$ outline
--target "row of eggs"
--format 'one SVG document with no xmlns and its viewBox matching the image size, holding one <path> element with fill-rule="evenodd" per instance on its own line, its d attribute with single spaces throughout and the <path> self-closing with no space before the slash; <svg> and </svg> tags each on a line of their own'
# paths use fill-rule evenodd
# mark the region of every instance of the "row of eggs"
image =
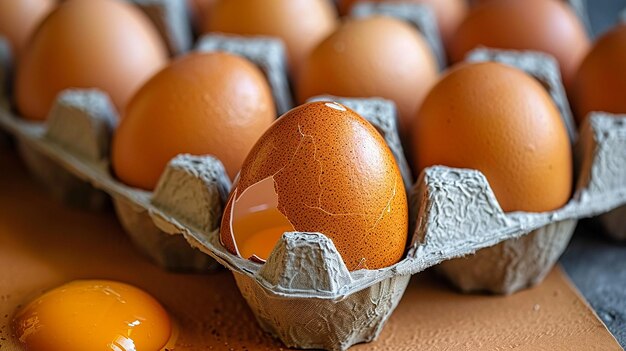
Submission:
<svg viewBox="0 0 626 351">
<path fill-rule="evenodd" d="M 263 262 L 284 230 L 319 231 L 332 238 L 349 269 L 376 269 L 396 263 L 405 252 L 408 224 L 408 207 L 400 173 L 391 154 L 377 131 L 353 111 L 333 102 L 309 103 L 296 108 L 275 122 L 275 109 L 268 84 L 259 69 L 243 58 L 223 53 L 192 53 L 168 62 L 165 47 L 151 24 L 137 9 L 119 0 L 67 1 L 53 9 L 24 45 L 12 43 L 18 57 L 14 90 L 16 108 L 22 117 L 43 121 L 56 95 L 67 87 L 99 87 L 109 94 L 123 116 L 113 141 L 112 168 L 118 179 L 134 187 L 153 189 L 167 162 L 178 153 L 215 154 L 224 164 L 232 179 L 239 174 L 225 211 L 221 231 L 222 242 L 232 253 Z M 540 84 L 519 70 L 493 63 L 459 64 L 440 77 L 434 57 L 422 36 L 405 23 L 386 17 L 347 20 L 339 24 L 328 1 L 257 1 L 227 0 L 209 4 L 198 22 L 209 31 L 276 35 L 284 40 L 288 49 L 291 75 L 299 102 L 318 94 L 346 96 L 381 96 L 393 100 L 398 106 L 400 131 L 416 172 L 433 164 L 480 169 L 486 176 L 504 210 L 546 211 L 560 207 L 569 199 L 572 181 L 572 157 L 568 137 L 555 105 Z M 626 29 L 619 27 L 598 41 L 588 55 L 589 42 L 582 26 L 569 8 L 556 0 L 487 0 L 468 12 L 464 1 L 442 1 L 435 7 L 450 60 L 457 61 L 478 44 L 504 48 L 543 50 L 556 56 L 579 120 L 590 110 L 626 112 L 625 100 L 616 95 L 626 83 L 619 67 L 626 57 Z M 15 330 L 30 350 L 90 348 L 100 336 L 109 349 L 130 350 L 142 342 L 154 342 L 145 349 L 160 350 L 170 343 L 175 331 L 163 308 L 146 294 L 116 282 L 76 282 L 49 292 L 18 313 Z M 115 306 L 114 321 L 85 334 L 85 340 L 55 338 L 63 331 L 40 329 L 42 317 L 83 309 L 59 304 L 55 294 L 76 302 L 85 297 L 89 304 Z M 148 327 L 152 336 L 143 340 L 139 329 Z M 352 3 L 344 0 L 340 7 L 345 13 Z M 69 325 L 82 321 L 67 319 Z"/>
</svg>

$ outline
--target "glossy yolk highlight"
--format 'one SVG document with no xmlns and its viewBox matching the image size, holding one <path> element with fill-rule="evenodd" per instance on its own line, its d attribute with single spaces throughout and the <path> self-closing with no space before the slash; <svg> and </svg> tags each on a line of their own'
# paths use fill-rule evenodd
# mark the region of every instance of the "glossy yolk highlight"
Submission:
<svg viewBox="0 0 626 351">
<path fill-rule="evenodd" d="M 93 280 L 82 280 L 68 283 L 44 294 L 30 303 L 16 314 L 14 321 L 14 330 L 16 335 L 28 351 L 87 350 L 140 351 L 159 351 L 173 344 L 173 327 L 168 314 L 156 299 L 138 288 L 118 282 Z"/>
</svg>

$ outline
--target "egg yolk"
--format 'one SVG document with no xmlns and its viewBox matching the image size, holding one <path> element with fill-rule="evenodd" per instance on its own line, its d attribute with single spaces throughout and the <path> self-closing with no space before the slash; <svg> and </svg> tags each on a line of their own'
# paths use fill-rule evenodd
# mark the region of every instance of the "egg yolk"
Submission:
<svg viewBox="0 0 626 351">
<path fill-rule="evenodd" d="M 169 315 L 156 299 L 138 288 L 120 282 L 92 280 L 81 280 L 69 283 L 49 291 L 33 301 L 17 313 L 14 320 L 14 330 L 17 337 L 27 350 L 32 351 L 112 350 L 117 351 L 160 351 L 173 346 L 173 328 Z"/>
<path fill-rule="evenodd" d="M 240 256 L 262 263 L 267 260 L 276 244 L 280 239 L 284 232 L 290 232 L 295 231 L 294 227 L 278 208 L 278 196 L 275 191 L 274 178 L 269 177 L 251 186 L 235 200 L 232 207 L 230 228 L 232 235 L 232 244 Z"/>
<path fill-rule="evenodd" d="M 233 231 L 237 233 L 238 237 L 237 242 L 239 252 L 242 257 L 248 258 L 255 257 L 263 261 L 267 260 L 275 245 L 285 232 L 294 231 L 293 225 L 284 222 L 284 216 L 275 208 L 271 208 L 249 214 L 233 221 Z"/>
</svg>

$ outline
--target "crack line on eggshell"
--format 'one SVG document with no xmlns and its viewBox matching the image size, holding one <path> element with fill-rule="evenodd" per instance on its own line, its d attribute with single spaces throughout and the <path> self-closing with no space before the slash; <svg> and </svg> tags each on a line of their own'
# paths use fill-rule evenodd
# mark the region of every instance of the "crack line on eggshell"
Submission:
<svg viewBox="0 0 626 351">
<path fill-rule="evenodd" d="M 301 141 L 302 140 L 306 137 L 310 138 L 313 144 L 314 149 L 313 158 L 319 165 L 319 169 L 318 184 L 320 191 L 319 190 L 318 201 L 318 207 L 323 211 L 321 202 L 322 198 L 322 197 L 324 190 L 323 190 L 321 178 L 323 173 L 323 166 L 320 160 L 317 159 L 317 148 L 314 137 L 311 135 L 304 134 L 302 131 L 302 126 L 298 124 L 298 130 L 302 137 Z M 309 207 L 311 206 L 309 206 L 305 204 L 305 206 Z"/>
<path fill-rule="evenodd" d="M 298 131 L 301 137 L 297 147 L 289 161 L 282 167 L 272 175 L 270 176 L 274 183 L 274 192 L 280 197 L 276 189 L 277 182 L 276 181 L 275 176 L 283 171 L 293 162 L 302 146 L 305 138 L 311 138 L 314 148 L 314 153 L 313 158 L 320 165 L 319 169 L 318 184 L 320 188 L 320 193 L 318 197 L 318 206 L 312 206 L 302 202 L 300 203 L 307 208 L 321 211 L 331 216 L 359 216 L 367 218 L 368 217 L 367 213 L 333 213 L 325 209 L 321 205 L 321 200 L 323 193 L 323 188 L 321 182 L 321 178 L 323 169 L 321 161 L 317 159 L 317 148 L 314 137 L 311 135 L 305 134 L 302 130 L 302 125 L 298 124 Z M 375 222 L 368 230 L 375 228 L 384 216 L 385 210 L 391 209 L 391 203 L 397 193 L 397 179 L 395 179 L 391 195 L 387 203 L 382 209 L 380 214 Z M 295 227 L 286 214 L 282 214 L 285 218 L 292 226 L 295 230 Z M 277 209 L 282 213 L 280 206 Z"/>
<path fill-rule="evenodd" d="M 391 196 L 387 204 L 382 210 L 380 215 L 374 224 L 370 229 L 369 227 L 370 230 L 376 227 L 380 221 L 384 217 L 385 211 L 390 212 L 391 210 L 391 203 L 395 197 L 397 193 L 397 178 L 395 178 L 394 183 L 394 188 L 393 188 Z"/>
</svg>

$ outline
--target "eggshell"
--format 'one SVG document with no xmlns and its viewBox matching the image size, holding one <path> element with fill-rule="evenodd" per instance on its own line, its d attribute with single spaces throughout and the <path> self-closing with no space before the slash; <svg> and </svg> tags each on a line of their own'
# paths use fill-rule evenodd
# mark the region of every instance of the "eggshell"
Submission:
<svg viewBox="0 0 626 351">
<path fill-rule="evenodd" d="M 297 82 L 297 93 L 299 101 L 303 102 L 313 96 L 325 94 L 348 97 L 381 97 L 394 101 L 398 108 L 400 133 L 406 139 L 406 132 L 424 97 L 437 78 L 438 72 L 436 59 L 424 38 L 410 25 L 400 20 L 384 16 L 374 16 L 366 18 L 349 19 L 331 35 L 318 45 L 305 62 Z"/>
<path fill-rule="evenodd" d="M 292 74 L 296 74 L 303 60 L 320 41 L 333 31 L 337 24 L 337 16 L 331 3 L 327 0 L 217 0 L 205 20 L 203 27 L 204 32 L 220 32 L 244 35 L 257 35 L 274 36 L 283 40 L 287 48 L 289 65 Z"/>
<path fill-rule="evenodd" d="M 0 35 L 9 40 L 12 50 L 19 55 L 27 44 L 32 34 L 40 23 L 53 9 L 56 5 L 56 0 L 0 0 Z"/>
<path fill-rule="evenodd" d="M 197 155 L 210 154 L 216 156 L 224 165 L 231 178 L 235 176 L 252 146 L 270 124 L 274 121 L 276 114 L 269 86 L 261 71 L 250 62 L 241 57 L 225 53 L 193 53 L 176 60 L 149 80 L 137 93 L 129 103 L 121 123 L 114 136 L 112 147 L 112 164 L 116 175 L 126 184 L 145 189 L 153 189 L 168 162 L 178 154 L 187 153 Z"/>
<path fill-rule="evenodd" d="M 276 201 L 277 209 L 287 222 L 297 231 L 322 233 L 332 239 L 348 268 L 354 270 L 363 268 L 374 269 L 385 267 L 398 262 L 402 256 L 406 245 L 408 222 L 407 200 L 401 175 L 392 154 L 375 128 L 356 113 L 337 103 L 329 102 L 312 102 L 300 106 L 290 111 L 277 120 L 259 140 L 246 159 L 238 180 L 231 193 L 223 216 L 220 236 L 223 245 L 233 254 L 238 254 L 237 246 L 238 234 L 232 231 L 231 222 L 239 210 L 239 200 L 257 189 L 264 190 L 268 182 L 272 183 L 275 194 L 267 193 L 268 200 Z"/>
<path fill-rule="evenodd" d="M 413 150 L 415 165 L 420 169 L 434 165 L 476 169 L 485 175 L 503 211 L 520 211 L 541 212 L 557 209 L 568 201 L 572 186 L 572 155 L 566 128 L 553 101 L 539 82 L 520 70 L 502 64 L 489 62 L 463 65 L 451 71 L 435 85 L 425 100 L 413 125 Z"/>
<path fill-rule="evenodd" d="M 598 111 L 626 114 L 626 23 L 616 27 L 598 39 L 582 63 L 576 75 L 571 89 L 572 101 L 576 114 L 577 121 L 581 123 L 587 116 L 589 112 Z"/>
<path fill-rule="evenodd" d="M 578 67 L 589 48 L 590 42 L 584 27 L 572 8 L 564 2 L 559 0 L 501 0 L 485 2 L 473 8 L 458 28 L 449 45 L 449 53 L 453 61 L 457 62 L 463 60 L 466 53 L 478 46 L 485 46 L 493 48 L 542 51 L 552 55 L 558 60 L 565 86 L 569 86 Z"/>
<path fill-rule="evenodd" d="M 403 2 L 410 2 L 428 5 L 432 9 L 437 20 L 438 27 L 443 41 L 447 44 L 468 11 L 468 5 L 466 0 L 406 0 Z M 348 14 L 350 8 L 361 0 L 341 0 L 339 3 L 340 12 L 343 14 Z M 373 2 L 398 2 L 398 0 L 376 0 Z"/>
<path fill-rule="evenodd" d="M 69 1 L 59 5 L 41 25 L 18 63 L 15 82 L 16 103 L 20 114 L 26 118 L 36 120 L 44 120 L 58 93 L 67 88 L 98 88 L 108 93 L 118 109 L 122 110 L 136 89 L 167 63 L 167 51 L 156 30 L 146 16 L 131 4 L 118 0 L 92 0 L 88 1 Z"/>
</svg>

